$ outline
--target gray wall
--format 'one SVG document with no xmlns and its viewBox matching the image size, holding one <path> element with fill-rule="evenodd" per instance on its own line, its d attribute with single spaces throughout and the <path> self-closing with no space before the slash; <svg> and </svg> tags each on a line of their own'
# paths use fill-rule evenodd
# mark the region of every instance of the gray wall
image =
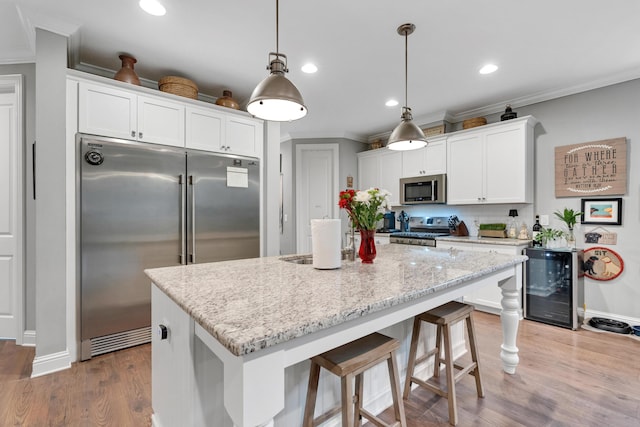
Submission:
<svg viewBox="0 0 640 427">
<path fill-rule="evenodd" d="M 354 188 L 358 189 L 357 176 L 357 158 L 356 153 L 366 149 L 367 145 L 359 142 L 343 138 L 325 138 L 323 139 L 306 139 L 290 140 L 280 144 L 280 150 L 282 157 L 283 191 L 283 211 L 287 218 L 284 225 L 280 240 L 281 244 L 280 250 L 282 255 L 296 253 L 295 200 L 295 177 L 296 173 L 295 156 L 295 146 L 299 144 L 322 144 L 339 143 L 339 189 L 346 189 L 347 176 L 352 176 L 354 180 Z M 340 212 L 344 232 L 348 227 L 346 214 Z M 336 193 L 336 203 L 338 203 L 338 197 Z"/>
<path fill-rule="evenodd" d="M 37 148 L 35 222 L 35 250 L 36 254 L 35 271 L 36 293 L 35 297 L 36 317 L 36 357 L 62 352 L 67 349 L 66 334 L 66 217 L 66 186 L 65 182 L 66 154 L 66 81 L 67 59 L 67 38 L 36 28 L 36 132 Z"/>
<path fill-rule="evenodd" d="M 623 226 L 606 226 L 607 230 L 618 233 L 617 245 L 608 246 L 624 259 L 624 272 L 616 279 L 603 282 L 585 278 L 585 300 L 589 316 L 613 317 L 640 323 L 640 287 L 638 281 L 640 274 L 640 248 L 637 243 L 637 238 L 640 234 L 640 171 L 637 167 L 640 161 L 638 116 L 640 118 L 640 80 L 632 81 L 514 109 L 520 117 L 533 114 L 540 122 L 535 129 L 535 196 L 534 205 L 496 205 L 479 207 L 435 206 L 431 207 L 427 205 L 404 209 L 412 214 L 428 216 L 457 214 L 469 227 L 471 234 L 475 234 L 474 221 L 484 222 L 490 220 L 508 221 L 507 211 L 512 208 L 518 209 L 520 221 L 525 221 L 530 228 L 536 213 L 550 215 L 550 226 L 562 230 L 564 225 L 553 217 L 553 211 L 569 208 L 579 210 L 581 206 L 581 197 L 555 198 L 554 147 L 626 136 L 628 145 L 628 192 L 623 198 Z M 584 244 L 583 233 L 596 227 L 577 225 L 576 234 L 578 247 L 586 248 L 597 245 Z M 498 122 L 500 114 L 486 116 L 489 123 Z M 462 127 L 458 122 L 454 128 L 458 130 Z"/>
<path fill-rule="evenodd" d="M 624 259 L 624 272 L 615 280 L 602 282 L 585 278 L 585 298 L 588 311 L 609 313 L 622 317 L 640 319 L 640 287 L 638 282 L 640 275 L 640 248 L 637 240 L 640 235 L 640 171 L 637 167 L 640 163 L 640 129 L 638 125 L 640 114 L 640 80 L 627 82 L 517 109 L 519 116 L 532 114 L 541 122 L 536 129 L 536 177 L 535 208 L 538 213 L 551 215 L 554 211 L 566 208 L 580 209 L 580 198 L 556 198 L 554 178 L 554 147 L 626 136 L 628 145 L 627 170 L 627 193 L 623 198 L 622 226 L 605 226 L 609 231 L 618 233 L 617 245 L 608 246 Z M 576 235 L 581 247 L 597 246 L 583 243 L 582 233 L 596 227 L 579 225 Z M 551 227 L 560 228 L 562 223 L 552 218 Z"/>
<path fill-rule="evenodd" d="M 35 226 L 35 203 L 33 199 L 32 181 L 32 144 L 35 139 L 35 101 L 36 97 L 35 88 L 35 64 L 0 65 L 0 75 L 19 74 L 23 75 L 23 92 L 24 96 L 23 103 L 24 108 L 23 115 L 23 146 L 24 172 L 23 183 L 25 204 L 24 208 L 25 218 L 25 281 L 26 285 L 24 305 L 25 326 L 26 330 L 35 330 Z"/>
</svg>

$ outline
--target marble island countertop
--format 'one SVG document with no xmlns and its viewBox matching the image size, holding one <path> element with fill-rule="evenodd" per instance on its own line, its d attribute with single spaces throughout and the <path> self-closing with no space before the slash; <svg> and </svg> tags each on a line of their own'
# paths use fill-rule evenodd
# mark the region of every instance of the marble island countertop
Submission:
<svg viewBox="0 0 640 427">
<path fill-rule="evenodd" d="M 409 245 L 382 245 L 377 248 L 378 254 L 373 264 L 363 264 L 359 261 L 343 261 L 340 270 L 316 270 L 312 265 L 287 262 L 278 257 L 268 257 L 152 269 L 144 271 L 155 285 L 167 295 L 210 334 L 236 356 L 244 355 L 372 313 L 517 265 L 528 259 L 524 256 L 439 249 Z"/>
</svg>

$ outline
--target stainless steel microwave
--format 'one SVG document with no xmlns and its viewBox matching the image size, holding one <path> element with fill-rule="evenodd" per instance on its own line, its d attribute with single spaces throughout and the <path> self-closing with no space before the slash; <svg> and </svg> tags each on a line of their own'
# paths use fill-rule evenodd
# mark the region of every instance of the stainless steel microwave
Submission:
<svg viewBox="0 0 640 427">
<path fill-rule="evenodd" d="M 438 175 L 422 176 L 400 179 L 400 202 L 402 205 L 413 204 L 425 204 L 446 203 L 446 174 L 440 174 Z"/>
</svg>

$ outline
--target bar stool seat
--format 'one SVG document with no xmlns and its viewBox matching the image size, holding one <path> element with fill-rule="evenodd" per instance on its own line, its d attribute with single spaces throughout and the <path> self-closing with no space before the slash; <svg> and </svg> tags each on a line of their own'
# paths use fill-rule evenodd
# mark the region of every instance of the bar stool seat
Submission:
<svg viewBox="0 0 640 427">
<path fill-rule="evenodd" d="M 449 421 L 452 426 L 457 424 L 457 414 L 455 388 L 455 383 L 461 379 L 467 373 L 475 377 L 477 393 L 478 397 L 485 397 L 481 379 L 476 340 L 473 323 L 473 306 L 455 301 L 452 301 L 419 315 L 414 318 L 412 337 L 407 368 L 407 375 L 402 398 L 407 399 L 410 392 L 412 382 L 448 399 Z M 463 320 L 466 321 L 467 330 L 472 361 L 468 366 L 461 366 L 453 360 L 451 337 L 451 326 Z M 414 376 L 415 367 L 426 360 L 434 355 L 434 377 L 438 378 L 440 374 L 440 364 L 446 364 L 446 389 L 441 385 L 435 384 L 431 381 L 425 381 Z M 427 352 L 420 358 L 416 359 L 417 350 L 422 322 L 436 324 L 436 347 Z M 454 376 L 454 368 L 460 370 Z M 440 357 L 444 349 L 444 360 Z M 442 348 L 442 341 L 444 337 L 444 348 Z"/>
<path fill-rule="evenodd" d="M 378 333 L 374 333 L 316 356 L 312 357 L 303 422 L 303 427 L 311 427 L 321 424 L 342 411 L 342 427 L 361 426 L 362 416 L 378 426 L 397 426 L 406 427 L 406 419 L 402 399 L 400 399 L 400 385 L 395 352 L 399 347 L 399 341 Z M 387 361 L 396 422 L 392 424 L 387 424 L 373 414 L 363 408 L 363 372 L 386 360 Z M 315 418 L 314 416 L 318 385 L 321 366 L 341 378 L 341 405 L 334 408 Z M 355 378 L 355 392 L 352 384 Z"/>
</svg>

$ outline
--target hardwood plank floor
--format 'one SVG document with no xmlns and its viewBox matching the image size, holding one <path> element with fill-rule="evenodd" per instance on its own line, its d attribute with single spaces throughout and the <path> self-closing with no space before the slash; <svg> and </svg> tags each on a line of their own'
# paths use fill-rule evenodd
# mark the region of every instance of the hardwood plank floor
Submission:
<svg viewBox="0 0 640 427">
<path fill-rule="evenodd" d="M 640 342 L 623 336 L 582 330 L 572 331 L 525 320 L 521 322 L 518 337 L 520 364 L 515 375 L 502 373 L 500 358 L 501 328 L 498 316 L 476 312 L 475 321 L 486 398 L 477 399 L 473 377 L 462 379 L 456 386 L 458 400 L 459 426 L 515 427 L 520 426 L 601 426 L 624 427 L 640 426 Z M 151 408 L 151 357 L 150 344 L 96 357 L 89 361 L 73 364 L 71 369 L 33 379 L 29 378 L 35 349 L 15 346 L 12 341 L 0 341 L 0 426 L 136 426 L 150 426 Z M 424 390 L 413 390 L 405 405 L 408 427 L 448 426 L 447 401 Z M 389 420 L 390 409 L 381 416 Z"/>
</svg>

